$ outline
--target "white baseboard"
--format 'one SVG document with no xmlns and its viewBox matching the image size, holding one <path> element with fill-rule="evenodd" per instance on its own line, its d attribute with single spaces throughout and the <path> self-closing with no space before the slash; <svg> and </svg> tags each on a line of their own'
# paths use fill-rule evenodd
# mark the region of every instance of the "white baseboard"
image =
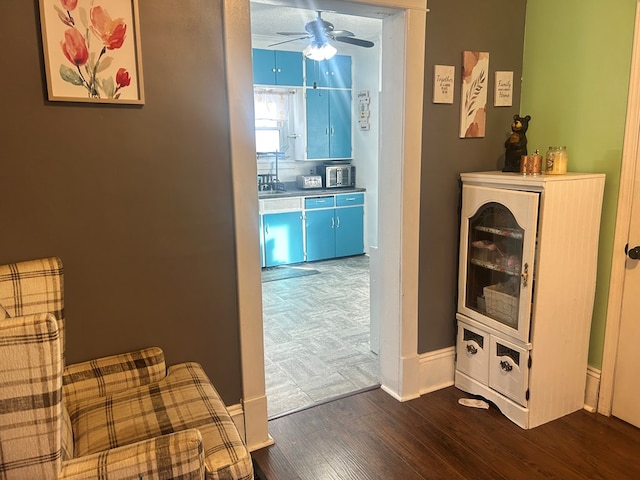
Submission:
<svg viewBox="0 0 640 480">
<path fill-rule="evenodd" d="M 245 433 L 245 427 L 244 412 L 241 404 L 234 404 L 226 407 L 239 433 L 242 438 L 243 442 L 246 442 Z"/>
<path fill-rule="evenodd" d="M 420 396 L 449 386 L 454 385 L 455 357 L 455 347 L 451 346 L 440 350 L 425 353 L 420 355 L 419 362 L 420 390 Z"/>
<path fill-rule="evenodd" d="M 588 366 L 586 379 L 585 394 L 584 409 L 592 413 L 597 411 L 599 393 L 601 374 L 601 370 Z"/>
</svg>

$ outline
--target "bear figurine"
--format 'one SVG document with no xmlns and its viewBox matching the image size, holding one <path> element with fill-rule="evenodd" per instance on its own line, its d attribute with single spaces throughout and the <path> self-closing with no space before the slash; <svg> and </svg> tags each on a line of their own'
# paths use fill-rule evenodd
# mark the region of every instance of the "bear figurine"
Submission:
<svg viewBox="0 0 640 480">
<path fill-rule="evenodd" d="M 531 116 L 529 115 L 522 117 L 518 115 L 514 115 L 512 124 L 511 125 L 511 132 L 505 143 L 505 165 L 502 171 L 505 172 L 520 172 L 520 166 L 521 156 L 527 155 L 527 141 L 526 134 Z"/>
</svg>

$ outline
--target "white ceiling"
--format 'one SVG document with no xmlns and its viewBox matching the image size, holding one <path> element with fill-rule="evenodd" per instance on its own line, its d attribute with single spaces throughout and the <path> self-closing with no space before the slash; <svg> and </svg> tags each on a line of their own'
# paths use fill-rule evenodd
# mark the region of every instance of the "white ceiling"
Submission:
<svg viewBox="0 0 640 480">
<path fill-rule="evenodd" d="M 266 0 L 250 2 L 251 14 L 251 26 L 252 36 L 271 37 L 274 43 L 297 37 L 289 37 L 278 35 L 277 32 L 300 32 L 305 35 L 304 27 L 306 23 L 315 19 L 317 15 L 317 11 L 307 8 L 296 8 L 288 5 L 301 5 L 310 6 L 310 2 Z M 347 30 L 353 32 L 357 38 L 375 41 L 379 38 L 382 27 L 381 19 L 394 12 L 388 10 L 380 11 L 373 11 L 365 9 L 356 11 L 359 15 L 340 13 L 320 8 L 340 6 L 340 2 L 325 2 L 315 1 L 315 8 L 322 9 L 322 18 L 333 24 L 336 30 Z M 296 42 L 291 42 L 292 46 L 298 44 L 304 46 L 306 40 L 300 40 Z"/>
</svg>

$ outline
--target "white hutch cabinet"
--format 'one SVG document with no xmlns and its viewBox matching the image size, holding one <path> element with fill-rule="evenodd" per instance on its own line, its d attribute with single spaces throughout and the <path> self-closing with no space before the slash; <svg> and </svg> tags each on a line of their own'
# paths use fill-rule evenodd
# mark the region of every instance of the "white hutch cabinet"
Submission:
<svg viewBox="0 0 640 480">
<path fill-rule="evenodd" d="M 517 173 L 479 172 L 461 174 L 462 184 L 461 234 L 460 243 L 455 385 L 461 390 L 483 397 L 492 402 L 510 419 L 522 428 L 532 428 L 582 408 L 584 403 L 588 350 L 595 288 L 600 217 L 605 174 L 580 174 L 524 176 Z"/>
</svg>

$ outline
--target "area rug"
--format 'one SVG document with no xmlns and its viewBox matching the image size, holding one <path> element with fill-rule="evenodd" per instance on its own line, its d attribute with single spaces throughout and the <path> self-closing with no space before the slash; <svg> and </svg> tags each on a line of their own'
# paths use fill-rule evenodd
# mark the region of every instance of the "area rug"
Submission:
<svg viewBox="0 0 640 480">
<path fill-rule="evenodd" d="M 317 274 L 321 273 L 317 270 L 303 267 L 279 266 L 277 267 L 271 267 L 262 270 L 262 283 L 293 278 Z"/>
</svg>

